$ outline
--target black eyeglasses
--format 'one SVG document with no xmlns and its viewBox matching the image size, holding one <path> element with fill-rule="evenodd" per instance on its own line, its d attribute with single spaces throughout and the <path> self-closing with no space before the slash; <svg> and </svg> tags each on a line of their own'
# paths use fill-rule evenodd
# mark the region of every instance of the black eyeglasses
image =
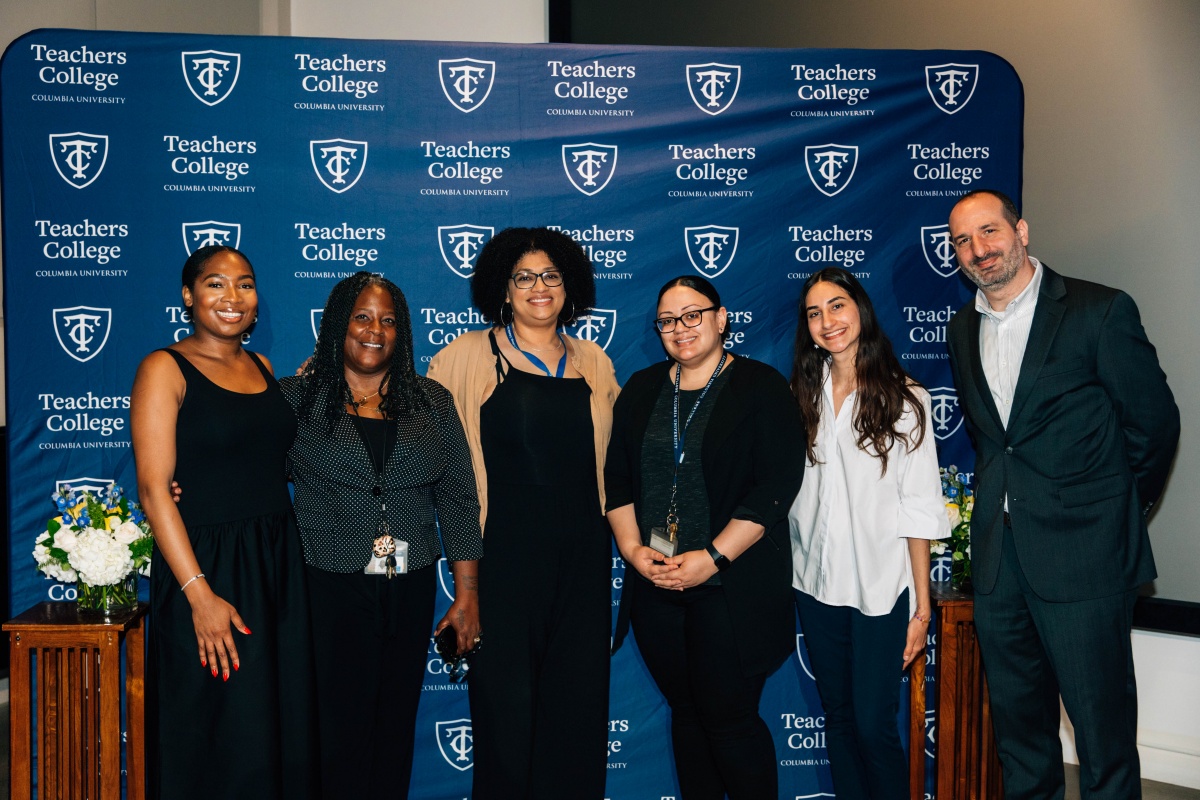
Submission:
<svg viewBox="0 0 1200 800">
<path fill-rule="evenodd" d="M 547 288 L 561 286 L 563 282 L 563 276 L 561 272 L 556 270 L 551 270 L 540 273 L 524 272 L 519 272 L 512 275 L 510 279 L 519 289 L 530 289 L 534 287 L 539 277 Z"/>
<path fill-rule="evenodd" d="M 653 322 L 654 328 L 660 333 L 668 333 L 674 330 L 677 322 L 682 322 L 684 327 L 691 328 L 697 327 L 702 322 L 703 312 L 720 310 L 716 306 L 689 311 L 678 317 L 666 316 L 656 318 Z"/>
</svg>

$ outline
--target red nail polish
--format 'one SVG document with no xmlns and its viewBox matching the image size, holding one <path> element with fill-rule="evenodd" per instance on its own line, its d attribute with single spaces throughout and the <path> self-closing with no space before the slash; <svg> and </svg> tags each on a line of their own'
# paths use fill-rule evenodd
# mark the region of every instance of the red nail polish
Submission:
<svg viewBox="0 0 1200 800">
<path fill-rule="evenodd" d="M 240 670 L 240 664 L 236 662 L 234 664 L 234 670 L 236 671 Z"/>
<path fill-rule="evenodd" d="M 214 678 L 217 677 L 218 672 L 215 666 L 213 666 L 211 670 L 211 673 Z"/>
<path fill-rule="evenodd" d="M 251 630 L 247 627 L 246 626 L 243 630 L 244 633 L 248 635 L 251 634 Z"/>
<path fill-rule="evenodd" d="M 223 674 L 223 681 L 227 682 L 229 678 L 229 674 L 226 670 Z"/>
<path fill-rule="evenodd" d="M 207 662 L 206 658 L 201 657 L 201 664 L 206 667 L 207 666 Z"/>
</svg>

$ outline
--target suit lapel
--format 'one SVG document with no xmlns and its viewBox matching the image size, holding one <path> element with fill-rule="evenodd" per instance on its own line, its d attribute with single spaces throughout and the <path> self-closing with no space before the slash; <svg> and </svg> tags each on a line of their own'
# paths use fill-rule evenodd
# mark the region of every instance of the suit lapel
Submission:
<svg viewBox="0 0 1200 800">
<path fill-rule="evenodd" d="M 1066 291 L 1061 277 L 1043 264 L 1044 273 L 1032 324 L 1014 394 L 1009 417 L 1009 427 L 1013 424 L 1030 395 L 1038 374 L 1044 364 L 1066 308 L 1061 301 Z"/>
<path fill-rule="evenodd" d="M 982 314 L 973 308 L 968 312 L 971 316 L 967 326 L 968 340 L 969 367 L 975 390 L 978 394 L 981 403 L 987 414 L 987 418 L 994 428 L 993 433 L 1002 437 L 1004 429 L 982 365 L 980 345 L 980 329 Z"/>
</svg>

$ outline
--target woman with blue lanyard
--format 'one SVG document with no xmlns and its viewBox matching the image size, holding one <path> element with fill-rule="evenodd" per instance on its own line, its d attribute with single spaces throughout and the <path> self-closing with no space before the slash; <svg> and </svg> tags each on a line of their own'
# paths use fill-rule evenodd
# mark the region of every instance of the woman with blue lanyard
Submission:
<svg viewBox="0 0 1200 800">
<path fill-rule="evenodd" d="M 480 565 L 480 610 L 483 641 L 469 676 L 474 752 L 473 797 L 478 800 L 556 797 L 603 799 L 606 774 L 609 659 L 611 548 L 603 516 L 603 464 L 618 387 L 610 360 L 597 344 L 565 336 L 559 329 L 595 304 L 592 265 L 583 250 L 568 236 L 545 228 L 512 228 L 499 232 L 479 253 L 471 286 L 474 305 L 495 327 L 461 335 L 435 356 L 427 373 L 452 393 L 471 449 L 484 524 L 484 556 Z"/>
<path fill-rule="evenodd" d="M 723 346 L 730 333 L 727 313 L 713 284 L 695 275 L 671 279 L 660 291 L 654 327 L 669 358 L 632 375 L 614 408 L 614 426 L 606 464 L 607 516 L 627 568 L 615 641 L 618 647 L 630 621 L 647 668 L 670 706 L 673 752 L 682 800 L 759 800 L 778 796 L 774 743 L 757 710 L 766 678 L 792 652 L 794 629 L 787 513 L 803 476 L 803 433 L 798 409 L 782 375 L 766 364 L 728 352 Z"/>
</svg>

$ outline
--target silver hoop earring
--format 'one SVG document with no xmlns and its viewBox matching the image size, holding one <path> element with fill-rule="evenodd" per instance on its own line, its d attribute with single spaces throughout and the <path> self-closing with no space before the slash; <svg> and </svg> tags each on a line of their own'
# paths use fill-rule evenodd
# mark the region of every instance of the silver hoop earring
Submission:
<svg viewBox="0 0 1200 800">
<path fill-rule="evenodd" d="M 500 310 L 499 318 L 501 325 L 506 326 L 512 324 L 513 320 L 513 313 L 512 308 L 509 302 L 505 301 Z M 505 308 L 509 310 L 509 319 L 505 322 L 504 315 Z"/>
<path fill-rule="evenodd" d="M 571 312 L 565 318 L 561 313 L 559 316 L 560 322 L 565 325 L 570 325 L 574 321 L 575 307 L 572 299 L 568 301 L 571 303 Z"/>
</svg>

